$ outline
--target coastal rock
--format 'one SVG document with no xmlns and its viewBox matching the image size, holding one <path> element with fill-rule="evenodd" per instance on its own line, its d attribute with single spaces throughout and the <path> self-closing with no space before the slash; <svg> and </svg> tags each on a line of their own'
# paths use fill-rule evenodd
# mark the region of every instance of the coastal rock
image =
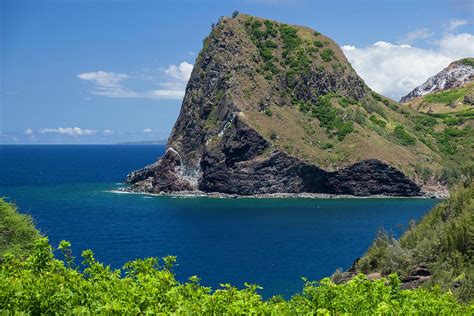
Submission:
<svg viewBox="0 0 474 316">
<path fill-rule="evenodd" d="M 398 167 L 400 157 L 414 165 L 419 158 L 418 151 L 435 156 L 423 143 L 405 149 L 389 135 L 375 133 L 362 123 L 374 111 L 400 117 L 394 110 L 386 105 L 390 102 L 373 93 L 355 72 L 335 42 L 313 30 L 240 14 L 235 18 L 222 18 L 214 27 L 197 59 L 187 86 L 180 113 L 167 144 L 166 154 L 156 162 L 128 175 L 127 181 L 131 186 L 130 190 L 154 193 L 166 193 L 183 191 L 212 192 L 241 195 L 260 195 L 280 193 L 314 193 L 365 196 L 375 195 L 414 196 L 423 194 L 421 186 Z M 384 144 L 387 149 L 380 151 L 377 144 Z M 367 141 L 366 133 L 373 138 Z"/>
</svg>

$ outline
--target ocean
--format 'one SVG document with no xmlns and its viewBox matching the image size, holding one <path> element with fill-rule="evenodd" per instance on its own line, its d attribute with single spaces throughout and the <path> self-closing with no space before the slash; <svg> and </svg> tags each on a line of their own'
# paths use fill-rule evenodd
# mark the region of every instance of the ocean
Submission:
<svg viewBox="0 0 474 316">
<path fill-rule="evenodd" d="M 62 239 L 71 241 L 74 254 L 80 263 L 80 253 L 86 249 L 92 249 L 97 259 L 114 268 L 120 268 L 125 262 L 138 258 L 177 255 L 177 264 L 174 269 L 178 279 L 184 281 L 195 274 L 202 279 L 201 284 L 217 289 L 221 283 L 229 283 L 241 288 L 245 282 L 258 284 L 264 288 L 259 292 L 265 297 L 279 294 L 287 298 L 303 288 L 302 276 L 314 280 L 329 276 L 338 268 L 347 269 L 371 244 L 378 228 L 383 227 L 398 236 L 403 232 L 411 219 L 419 219 L 440 200 L 401 198 L 385 199 L 304 199 L 300 198 L 266 199 L 239 198 L 231 199 L 196 197 L 156 197 L 147 195 L 116 193 L 129 172 L 153 162 L 164 153 L 164 145 L 0 145 L 0 196 L 17 205 L 21 212 L 31 214 L 42 233 L 46 234 L 55 248 Z"/>
</svg>

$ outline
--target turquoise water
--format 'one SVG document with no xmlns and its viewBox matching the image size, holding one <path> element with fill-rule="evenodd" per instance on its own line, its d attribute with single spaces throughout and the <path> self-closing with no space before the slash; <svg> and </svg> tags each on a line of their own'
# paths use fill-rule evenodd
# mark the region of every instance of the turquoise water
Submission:
<svg viewBox="0 0 474 316">
<path fill-rule="evenodd" d="M 374 238 L 377 228 L 382 226 L 400 234 L 411 219 L 418 219 L 439 201 L 423 199 L 244 199 L 176 198 L 113 193 L 129 171 L 152 162 L 164 152 L 164 146 L 0 146 L 0 195 L 17 204 L 22 211 L 33 216 L 42 232 L 48 235 L 52 244 L 57 246 L 61 239 L 71 240 L 76 257 L 83 249 L 92 248 L 98 259 L 118 269 L 127 261 L 139 257 L 177 255 L 179 264 L 174 268 L 179 280 L 184 280 L 193 275 L 199 275 L 203 284 L 217 288 L 220 283 L 231 283 L 242 288 L 244 282 L 257 283 L 264 287 L 262 294 L 266 297 L 276 294 L 287 296 L 302 289 L 301 276 L 316 280 L 329 275 L 337 268 L 348 268 L 354 259 L 362 255 Z"/>
</svg>

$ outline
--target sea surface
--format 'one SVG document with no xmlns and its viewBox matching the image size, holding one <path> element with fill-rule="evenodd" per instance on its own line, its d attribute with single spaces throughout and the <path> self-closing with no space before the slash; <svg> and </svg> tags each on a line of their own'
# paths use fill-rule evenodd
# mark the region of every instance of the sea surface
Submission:
<svg viewBox="0 0 474 316">
<path fill-rule="evenodd" d="M 220 283 L 230 283 L 241 288 L 245 282 L 260 284 L 264 288 L 260 293 L 265 297 L 278 294 L 288 297 L 302 289 L 304 277 L 315 280 L 331 275 L 338 268 L 347 269 L 370 245 L 379 227 L 383 227 L 399 236 L 411 219 L 419 219 L 440 200 L 430 199 L 317 199 L 288 198 L 282 199 L 242 199 L 152 197 L 147 195 L 114 193 L 129 172 L 153 162 L 164 153 L 164 145 L 52 145 L 4 146 L 0 148 L 0 195 L 17 204 L 21 212 L 32 215 L 41 231 L 49 236 L 50 241 L 55 248 L 62 239 L 71 241 L 76 258 L 85 249 L 91 248 L 98 259 L 114 268 L 120 268 L 125 262 L 137 258 L 177 255 L 175 271 L 179 280 L 183 281 L 193 275 L 199 276 L 203 285 L 219 288 Z"/>
</svg>

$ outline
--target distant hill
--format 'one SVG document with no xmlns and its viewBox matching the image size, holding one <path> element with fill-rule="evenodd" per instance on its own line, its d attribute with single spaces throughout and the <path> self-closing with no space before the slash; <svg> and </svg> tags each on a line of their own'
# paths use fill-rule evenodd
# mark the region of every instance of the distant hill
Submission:
<svg viewBox="0 0 474 316">
<path fill-rule="evenodd" d="M 427 79 L 427 81 L 413 90 L 408 94 L 401 98 L 400 102 L 405 103 L 418 97 L 427 96 L 423 99 L 431 103 L 446 103 L 449 105 L 454 105 L 454 102 L 463 101 L 463 99 L 466 95 L 470 95 L 466 103 L 470 105 L 474 105 L 473 86 L 471 83 L 474 81 L 474 58 L 465 58 L 454 62 L 434 76 Z M 450 92 L 439 93 L 447 90 Z M 462 90 L 458 88 L 463 87 Z"/>
</svg>

